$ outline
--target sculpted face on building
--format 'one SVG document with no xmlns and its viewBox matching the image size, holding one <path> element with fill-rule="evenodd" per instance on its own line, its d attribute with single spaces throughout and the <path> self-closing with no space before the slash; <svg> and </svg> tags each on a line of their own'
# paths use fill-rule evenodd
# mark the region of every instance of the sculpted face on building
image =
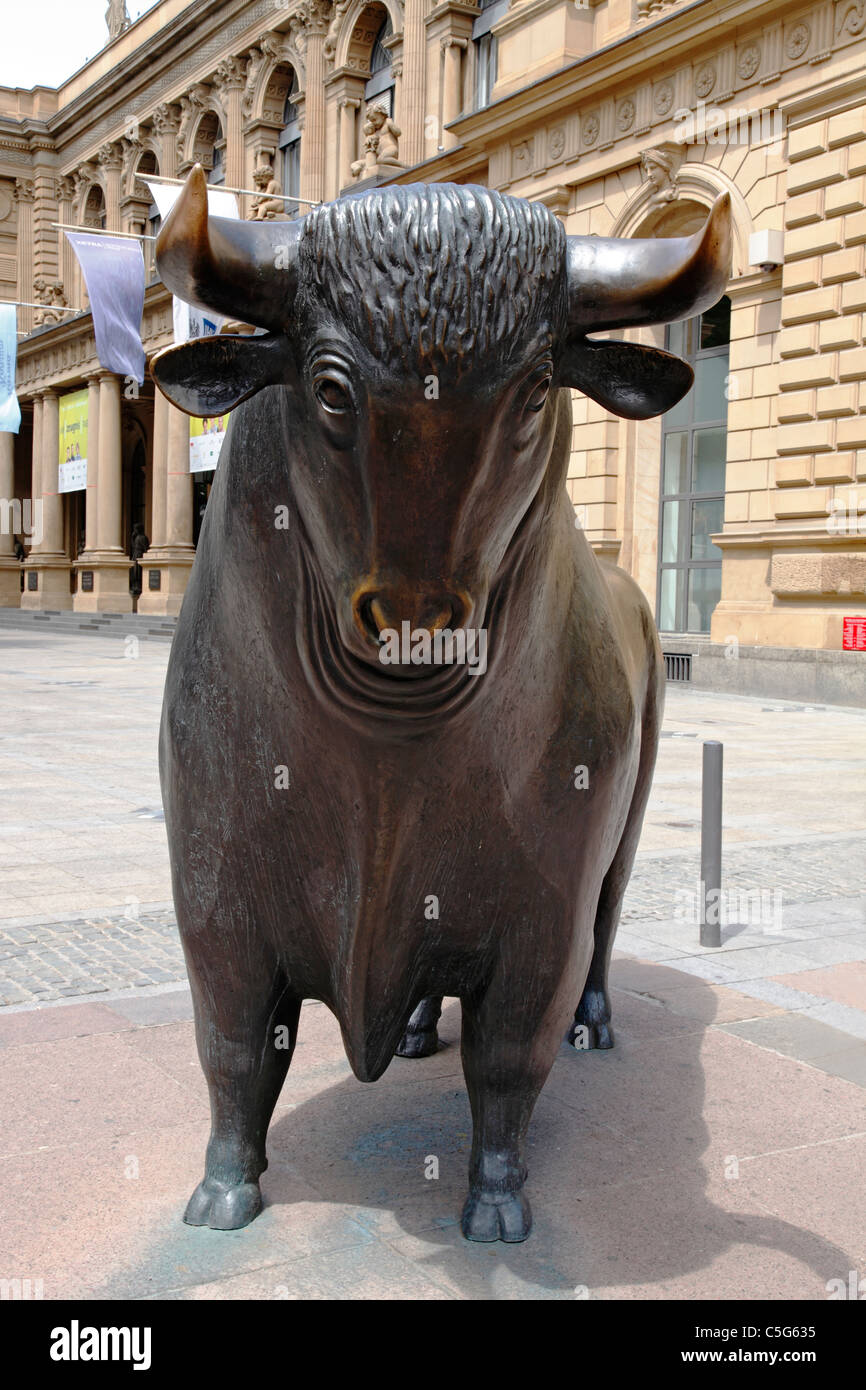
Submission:
<svg viewBox="0 0 866 1390">
<path fill-rule="evenodd" d="M 866 614 L 862 579 L 863 531 L 835 523 L 866 510 L 866 360 L 863 256 L 866 245 L 866 21 L 854 0 L 818 7 L 757 2 L 735 13 L 700 5 L 542 0 L 427 6 L 420 0 L 288 0 L 262 11 L 257 3 L 214 4 L 194 14 L 163 0 L 133 24 L 121 4 L 107 7 L 107 49 L 58 89 L 0 90 L 0 298 L 19 301 L 20 435 L 0 435 L 0 496 L 43 503 L 43 536 L 18 562 L 13 538 L 0 534 L 0 603 L 39 607 L 177 612 L 186 584 L 212 473 L 190 473 L 189 422 L 145 383 L 136 394 L 99 364 L 81 273 L 58 223 L 140 236 L 149 274 L 141 336 L 149 358 L 172 341 L 172 299 L 154 275 L 152 245 L 161 221 L 145 177 L 181 178 L 200 161 L 212 185 L 238 190 L 240 216 L 287 229 L 314 204 L 381 183 L 470 182 L 544 202 L 571 233 L 603 238 L 689 235 L 721 193 L 732 198 L 734 269 L 724 297 L 701 319 L 662 328 L 628 329 L 629 340 L 672 350 L 692 363 L 697 384 L 683 403 L 657 421 L 623 422 L 578 394 L 568 487 L 592 546 L 634 575 L 651 603 L 667 650 L 692 653 L 698 663 L 737 644 L 743 677 L 752 647 L 837 651 L 844 685 L 843 620 Z M 86 392 L 90 424 L 86 487 L 58 493 L 59 431 L 65 396 Z M 140 598 L 129 592 L 129 547 L 136 523 L 150 539 Z M 171 16 L 172 43 L 153 44 Z"/>
</svg>

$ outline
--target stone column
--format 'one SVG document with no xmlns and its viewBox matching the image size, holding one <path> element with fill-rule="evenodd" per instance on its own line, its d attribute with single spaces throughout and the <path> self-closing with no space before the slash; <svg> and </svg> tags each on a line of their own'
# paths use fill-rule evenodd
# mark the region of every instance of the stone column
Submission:
<svg viewBox="0 0 866 1390">
<path fill-rule="evenodd" d="M 34 275 L 33 262 L 33 219 L 34 185 L 32 180 L 19 178 L 15 180 L 14 199 L 17 205 L 17 242 L 18 264 L 17 295 L 19 300 L 30 302 L 34 299 L 33 282 Z M 33 310 L 29 308 L 18 308 L 18 323 L 21 331 L 30 332 L 33 326 Z"/>
<path fill-rule="evenodd" d="M 398 111 L 398 123 L 403 131 L 400 147 L 400 159 L 411 167 L 424 159 L 425 80 L 426 72 L 426 59 L 425 0 L 405 0 L 403 50 L 404 80 L 401 86 L 401 101 Z"/>
<path fill-rule="evenodd" d="M 356 140 L 357 112 L 361 104 L 359 98 L 342 97 L 339 104 L 340 119 L 339 150 L 339 188 L 342 189 L 352 182 L 351 162 L 358 157 Z"/>
<path fill-rule="evenodd" d="M 41 541 L 33 546 L 27 564 L 27 580 L 21 606 L 38 609 L 66 609 L 72 606 L 69 581 L 70 564 L 64 548 L 63 522 L 64 518 L 63 499 L 58 490 L 59 406 L 57 394 L 51 390 L 42 392 L 38 408 L 38 417 L 34 413 L 34 509 L 33 524 L 35 528 L 41 524 Z M 37 590 L 30 589 L 30 574 L 35 571 L 37 575 Z"/>
<path fill-rule="evenodd" d="M 312 0 L 306 20 L 305 85 L 305 113 L 301 149 L 301 196 L 316 202 L 324 199 L 325 153 L 325 61 L 323 49 L 328 23 L 329 8 L 317 0 Z"/>
<path fill-rule="evenodd" d="M 242 187 L 244 175 L 244 153 L 242 119 L 242 98 L 245 81 L 246 63 L 237 57 L 230 57 L 220 63 L 216 71 L 215 83 L 226 118 L 225 138 L 226 142 L 225 181 L 229 187 Z"/>
<path fill-rule="evenodd" d="M 80 300 L 75 298 L 75 270 L 77 261 L 70 242 L 62 231 L 58 231 L 59 263 L 59 274 L 67 304 L 71 307 L 80 308 Z M 58 181 L 57 191 L 60 223 L 75 224 L 74 202 L 75 194 L 74 182 L 69 176 Z"/>
<path fill-rule="evenodd" d="M 4 430 L 0 434 L 0 507 L 5 508 L 0 520 L 0 607 L 20 607 L 20 566 L 14 552 L 14 528 L 16 524 L 13 503 L 17 500 L 21 506 L 24 499 L 16 499 L 14 493 L 14 450 L 16 435 Z"/>
<path fill-rule="evenodd" d="M 39 590 L 29 587 L 34 583 L 39 584 L 38 555 L 42 534 L 41 457 L 41 444 L 42 402 L 41 395 L 37 394 L 33 398 L 32 442 L 31 459 L 31 522 L 30 553 L 25 563 L 25 584 L 24 591 L 21 595 L 21 608 L 37 609 L 41 606 Z M 36 578 L 31 577 L 35 572 Z"/>
<path fill-rule="evenodd" d="M 160 175 L 167 178 L 176 176 L 177 162 L 177 138 L 180 125 L 180 109 L 176 104 L 162 103 L 155 109 L 152 120 L 152 127 L 159 139 L 160 148 L 159 157 L 159 167 Z"/>
<path fill-rule="evenodd" d="M 88 427 L 85 548 L 88 555 L 98 547 L 98 494 L 100 389 L 98 372 L 87 377 L 88 395 Z"/>
<path fill-rule="evenodd" d="M 102 369 L 88 382 L 91 413 L 94 408 L 94 397 L 98 398 L 96 449 L 88 439 L 88 484 L 91 480 L 91 466 L 94 453 L 96 457 L 95 492 L 88 491 L 86 527 L 87 531 L 87 551 L 78 565 L 79 579 L 74 605 L 77 610 L 96 612 L 130 612 L 133 605 L 129 588 L 129 558 L 121 536 L 122 504 L 121 377 Z M 95 545 L 93 545 L 93 522 L 91 512 L 95 513 Z M 96 500 L 91 504 L 91 494 Z"/>
<path fill-rule="evenodd" d="M 122 147 L 118 144 L 108 144 L 99 149 L 98 160 L 104 170 L 105 186 L 106 230 L 121 231 L 121 210 L 120 206 L 122 178 Z"/>
<path fill-rule="evenodd" d="M 193 485 L 189 465 L 189 417 L 173 406 L 158 391 L 155 400 L 153 523 L 152 544 L 143 561 L 143 591 L 139 601 L 138 612 L 175 615 L 179 612 L 195 553 L 192 541 L 193 525 Z M 159 572 L 159 589 L 150 589 L 150 570 Z"/>
<path fill-rule="evenodd" d="M 451 36 L 439 40 L 444 56 L 443 93 L 443 106 L 442 115 L 443 129 L 441 142 L 446 149 L 454 147 L 459 142 L 457 137 L 446 129 L 447 125 L 461 114 L 462 102 L 461 55 L 467 46 L 467 39 Z"/>
</svg>

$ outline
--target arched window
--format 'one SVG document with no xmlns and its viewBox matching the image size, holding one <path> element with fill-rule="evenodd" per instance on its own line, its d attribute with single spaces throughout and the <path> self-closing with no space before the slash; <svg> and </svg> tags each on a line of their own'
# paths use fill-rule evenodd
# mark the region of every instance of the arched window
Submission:
<svg viewBox="0 0 866 1390">
<path fill-rule="evenodd" d="M 300 197 L 300 169 L 301 131 L 295 99 L 299 91 L 299 84 L 296 72 L 292 69 L 292 78 L 283 113 L 283 129 L 279 138 L 279 147 L 282 152 L 282 185 L 284 193 L 294 198 Z M 298 215 L 300 204 L 294 202 L 285 204 L 286 213 L 290 216 Z"/>
<path fill-rule="evenodd" d="M 731 300 L 726 296 L 701 316 L 669 326 L 666 331 L 666 349 L 689 362 L 695 371 L 694 385 L 683 399 L 662 417 L 662 450 L 659 549 L 658 625 L 661 632 L 709 632 L 711 616 L 721 593 L 721 552 L 709 538 L 723 530 L 726 456 L 727 382 L 729 359 Z"/>
<path fill-rule="evenodd" d="M 217 121 L 213 145 L 213 153 L 212 166 L 208 176 L 208 183 L 214 185 L 222 185 L 225 181 L 225 143 L 221 123 Z"/>
<path fill-rule="evenodd" d="M 106 229 L 106 208 L 104 192 L 99 184 L 93 184 L 89 189 L 85 203 L 83 220 L 85 226 L 97 229 Z"/>
<path fill-rule="evenodd" d="M 371 76 L 365 86 L 364 96 L 367 103 L 375 102 L 386 105 L 389 115 L 394 116 L 394 78 L 391 63 L 391 54 L 385 46 L 385 40 L 391 37 L 393 32 L 390 17 L 386 17 L 374 40 L 370 56 L 370 68 Z"/>
<path fill-rule="evenodd" d="M 154 151 L 146 150 L 142 155 L 137 166 L 135 191 L 137 196 L 147 199 L 149 205 L 144 230 L 146 237 L 157 237 L 161 221 L 158 207 L 152 200 L 149 188 L 141 176 L 158 175 L 159 169 Z M 155 245 L 153 241 L 144 241 L 143 252 L 148 275 L 152 276 L 155 272 Z"/>
</svg>

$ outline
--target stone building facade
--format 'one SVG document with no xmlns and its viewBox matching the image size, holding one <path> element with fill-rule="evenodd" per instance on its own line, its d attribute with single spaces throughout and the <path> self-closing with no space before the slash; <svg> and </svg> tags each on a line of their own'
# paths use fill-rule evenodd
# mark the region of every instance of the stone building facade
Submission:
<svg viewBox="0 0 866 1390">
<path fill-rule="evenodd" d="M 734 269 L 725 299 L 702 322 L 626 335 L 687 355 L 696 368 L 696 387 L 685 403 L 658 421 L 625 422 L 576 395 L 570 495 L 593 546 L 634 574 L 654 606 L 666 650 L 688 653 L 720 683 L 735 684 L 734 664 L 713 657 L 748 657 L 768 689 L 804 661 L 824 672 L 813 693 L 852 696 L 866 658 L 841 651 L 865 631 L 866 579 L 866 0 L 695 0 L 493 0 L 371 0 L 163 0 L 58 89 L 0 90 L 0 298 L 39 301 L 48 309 L 20 310 L 19 393 L 25 418 L 19 438 L 0 434 L 0 497 L 43 499 L 43 533 L 24 561 L 24 592 L 8 532 L 0 535 L 0 604 L 126 611 L 130 527 L 139 520 L 150 539 L 141 611 L 177 612 L 188 573 L 206 487 L 188 473 L 188 422 L 147 385 L 135 396 L 96 360 L 91 317 L 60 310 L 86 306 L 80 274 L 57 222 L 152 234 L 156 219 L 141 173 L 178 177 L 198 159 L 226 186 L 281 192 L 312 202 L 335 197 L 359 178 L 472 182 L 544 201 L 574 234 L 624 237 L 681 235 L 695 230 L 720 192 L 731 194 L 735 229 Z M 89 391 L 92 467 L 85 492 L 57 494 L 57 397 L 83 388 Z M 172 339 L 171 301 L 153 278 L 146 291 L 143 340 L 149 356 Z M 368 115 L 376 105 L 394 137 L 379 169 Z"/>
</svg>

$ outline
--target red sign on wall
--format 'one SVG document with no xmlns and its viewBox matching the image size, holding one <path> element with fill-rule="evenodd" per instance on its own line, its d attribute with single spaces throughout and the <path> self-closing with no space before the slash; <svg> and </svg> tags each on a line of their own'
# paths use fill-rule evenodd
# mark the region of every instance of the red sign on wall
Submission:
<svg viewBox="0 0 866 1390">
<path fill-rule="evenodd" d="M 860 651 L 866 651 L 866 617 L 856 617 L 844 616 L 843 621 L 843 640 L 842 644 L 843 650 Z"/>
</svg>

